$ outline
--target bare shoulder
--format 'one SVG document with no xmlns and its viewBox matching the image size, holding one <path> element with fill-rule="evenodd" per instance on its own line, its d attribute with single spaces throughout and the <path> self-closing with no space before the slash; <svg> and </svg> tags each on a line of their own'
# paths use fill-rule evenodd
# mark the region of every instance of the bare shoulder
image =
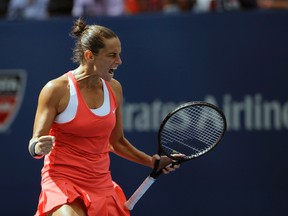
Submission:
<svg viewBox="0 0 288 216">
<path fill-rule="evenodd" d="M 121 83 L 117 80 L 115 79 L 111 79 L 113 80 L 109 81 L 109 83 L 111 87 L 116 94 L 122 94 L 122 87 Z"/>
<path fill-rule="evenodd" d="M 109 81 L 110 86 L 113 88 L 117 89 L 118 88 L 122 88 L 121 83 L 117 80 L 115 79 L 111 79 L 113 80 Z"/>
<path fill-rule="evenodd" d="M 45 84 L 41 91 L 40 96 L 41 97 L 46 99 L 47 100 L 59 100 L 66 94 L 67 94 L 69 88 L 67 76 L 65 73 L 64 75 L 49 81 Z"/>
<path fill-rule="evenodd" d="M 68 87 L 68 82 L 67 75 L 63 75 L 59 77 L 54 79 L 47 82 L 42 89 L 42 91 L 44 91 L 48 93 L 50 92 L 53 93 L 61 93 L 61 90 L 63 90 Z"/>
<path fill-rule="evenodd" d="M 122 88 L 121 84 L 118 80 L 114 79 L 113 78 L 110 82 L 109 80 L 109 83 L 117 99 L 118 103 L 118 104 L 122 104 L 122 99 L 123 97 L 122 92 Z"/>
</svg>

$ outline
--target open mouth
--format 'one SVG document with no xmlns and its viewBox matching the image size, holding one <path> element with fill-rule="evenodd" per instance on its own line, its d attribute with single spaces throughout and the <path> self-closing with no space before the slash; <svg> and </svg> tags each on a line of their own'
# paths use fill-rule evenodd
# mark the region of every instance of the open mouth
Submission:
<svg viewBox="0 0 288 216">
<path fill-rule="evenodd" d="M 115 71 L 117 68 L 111 68 L 109 71 L 109 73 L 113 75 Z"/>
</svg>

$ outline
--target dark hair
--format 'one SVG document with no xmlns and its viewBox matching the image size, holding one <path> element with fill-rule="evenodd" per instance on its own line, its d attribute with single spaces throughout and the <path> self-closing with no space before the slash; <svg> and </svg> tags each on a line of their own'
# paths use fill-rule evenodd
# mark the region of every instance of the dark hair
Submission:
<svg viewBox="0 0 288 216">
<path fill-rule="evenodd" d="M 84 63 L 84 51 L 89 50 L 95 55 L 99 54 L 99 49 L 105 48 L 104 38 L 105 39 L 117 38 L 117 35 L 110 29 L 106 27 L 98 25 L 88 25 L 80 18 L 78 18 L 75 22 L 70 35 L 74 38 L 76 39 L 75 47 L 73 50 L 73 56 L 72 58 L 73 62 L 81 64 L 82 63 Z"/>
</svg>

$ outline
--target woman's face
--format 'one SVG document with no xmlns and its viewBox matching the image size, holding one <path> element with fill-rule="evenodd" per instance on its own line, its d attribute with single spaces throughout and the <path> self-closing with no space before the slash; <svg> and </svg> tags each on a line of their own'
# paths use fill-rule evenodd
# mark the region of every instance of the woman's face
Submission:
<svg viewBox="0 0 288 216">
<path fill-rule="evenodd" d="M 94 65 L 94 71 L 103 79 L 107 81 L 109 81 L 113 78 L 114 74 L 114 73 L 117 68 L 122 62 L 121 57 L 120 59 L 121 47 L 121 43 L 119 39 L 117 38 L 114 38 L 110 39 L 106 39 L 105 42 L 105 48 L 99 50 L 99 52 L 97 56 L 95 56 Z"/>
</svg>

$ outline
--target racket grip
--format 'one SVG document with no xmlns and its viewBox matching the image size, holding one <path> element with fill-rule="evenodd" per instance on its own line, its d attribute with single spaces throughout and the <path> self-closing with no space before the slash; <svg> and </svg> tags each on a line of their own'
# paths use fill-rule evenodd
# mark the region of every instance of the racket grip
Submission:
<svg viewBox="0 0 288 216">
<path fill-rule="evenodd" d="M 139 200 L 145 193 L 155 181 L 155 180 L 157 180 L 150 176 L 148 176 L 138 188 L 133 194 L 125 203 L 125 207 L 130 210 L 132 210 L 135 205 Z"/>
</svg>

